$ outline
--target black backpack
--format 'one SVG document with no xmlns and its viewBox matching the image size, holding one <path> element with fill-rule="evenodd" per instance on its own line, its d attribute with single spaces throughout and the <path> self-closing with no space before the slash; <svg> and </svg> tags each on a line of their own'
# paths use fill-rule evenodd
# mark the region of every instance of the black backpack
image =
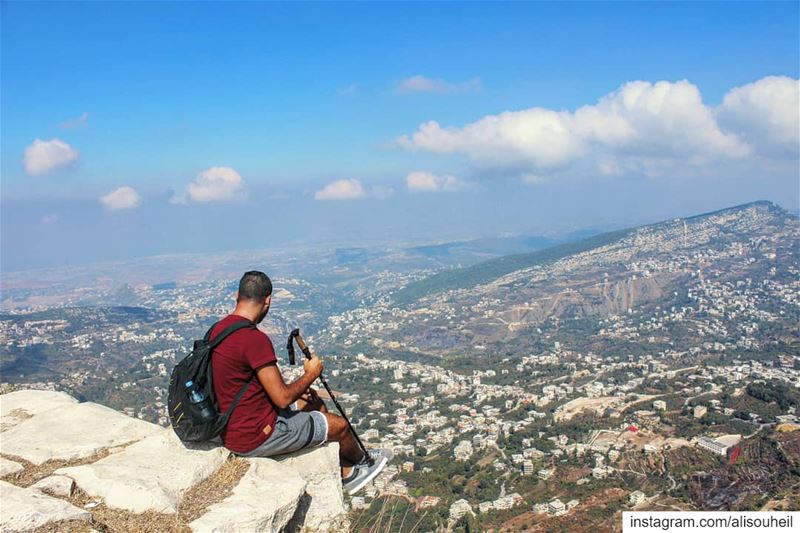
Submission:
<svg viewBox="0 0 800 533">
<path fill-rule="evenodd" d="M 240 321 L 226 328 L 211 341 L 210 337 L 213 326 L 208 330 L 203 339 L 194 341 L 194 347 L 191 353 L 179 362 L 174 368 L 170 377 L 167 406 L 172 427 L 182 442 L 199 442 L 211 440 L 219 435 L 225 427 L 234 409 L 255 377 L 242 386 L 226 413 L 221 415 L 214 391 L 210 364 L 211 352 L 227 337 L 240 329 L 256 327 L 249 321 Z M 205 398 L 204 402 L 206 410 L 210 408 L 213 413 L 210 420 L 201 414 L 201 406 L 190 401 L 189 394 L 185 385 L 189 381 L 193 381 L 197 391 L 203 394 Z"/>
</svg>

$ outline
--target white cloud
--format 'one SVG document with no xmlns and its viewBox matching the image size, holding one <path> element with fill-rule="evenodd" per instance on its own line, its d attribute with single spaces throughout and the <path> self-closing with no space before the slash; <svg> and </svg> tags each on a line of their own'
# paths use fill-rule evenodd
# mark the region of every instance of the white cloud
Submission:
<svg viewBox="0 0 800 533">
<path fill-rule="evenodd" d="M 481 89 L 481 81 L 477 78 L 465 82 L 457 83 L 452 83 L 439 79 L 430 78 L 420 75 L 416 75 L 403 80 L 397 85 L 396 90 L 399 93 L 404 94 L 421 92 L 436 93 L 445 93 L 460 92 L 477 91 Z"/>
<path fill-rule="evenodd" d="M 44 216 L 43 216 L 41 220 L 42 224 L 52 224 L 58 221 L 59 217 L 57 213 L 51 213 Z"/>
<path fill-rule="evenodd" d="M 23 161 L 24 168 L 26 173 L 31 176 L 35 176 L 47 174 L 56 170 L 73 166 L 78 161 L 79 153 L 66 143 L 58 139 L 52 139 L 48 141 L 44 141 L 40 139 L 36 139 L 25 149 Z"/>
<path fill-rule="evenodd" d="M 719 122 L 727 129 L 736 133 L 764 153 L 770 155 L 797 155 L 800 150 L 800 81 L 784 76 L 769 76 L 749 84 L 734 88 L 725 95 L 722 103 L 716 111 Z"/>
<path fill-rule="evenodd" d="M 362 198 L 367 195 L 361 183 L 355 179 L 342 179 L 330 183 L 321 189 L 315 192 L 314 197 L 317 200 L 346 200 Z"/>
<path fill-rule="evenodd" d="M 244 179 L 231 167 L 211 167 L 199 173 L 187 187 L 185 195 L 175 195 L 170 199 L 170 203 L 177 204 L 186 203 L 187 199 L 196 202 L 224 202 L 242 200 L 245 196 Z"/>
<path fill-rule="evenodd" d="M 438 175 L 425 171 L 415 171 L 407 175 L 406 180 L 407 187 L 410 191 L 419 192 L 454 191 L 460 188 L 461 184 L 455 176 L 449 175 Z"/>
<path fill-rule="evenodd" d="M 777 149 L 797 152 L 798 80 L 772 77 L 731 91 L 718 109 L 705 105 L 698 87 L 685 80 L 676 82 L 661 81 L 657 82 L 633 81 L 602 97 L 594 104 L 581 107 L 574 111 L 555 110 L 539 107 L 487 116 L 461 127 L 443 126 L 435 121 L 424 122 L 414 133 L 396 138 L 393 144 L 407 149 L 446 154 L 464 154 L 486 168 L 513 169 L 520 176 L 554 174 L 567 171 L 571 165 L 605 176 L 635 172 L 658 176 L 678 167 L 713 169 L 715 162 L 743 160 L 758 151 L 768 153 Z"/>
<path fill-rule="evenodd" d="M 77 117 L 72 118 L 59 123 L 58 127 L 61 129 L 73 129 L 80 128 L 88 126 L 88 120 L 90 116 L 90 112 L 84 112 Z"/>
<path fill-rule="evenodd" d="M 114 211 L 115 210 L 123 210 L 135 208 L 139 206 L 141 202 L 141 198 L 134 188 L 127 186 L 123 186 L 112 191 L 99 199 L 106 209 Z"/>
</svg>

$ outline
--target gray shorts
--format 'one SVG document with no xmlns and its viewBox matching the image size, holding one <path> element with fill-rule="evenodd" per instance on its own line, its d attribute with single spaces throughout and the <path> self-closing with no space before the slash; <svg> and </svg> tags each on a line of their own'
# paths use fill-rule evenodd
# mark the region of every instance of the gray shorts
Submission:
<svg viewBox="0 0 800 533">
<path fill-rule="evenodd" d="M 274 430 L 265 442 L 252 451 L 238 455 L 246 457 L 267 457 L 291 453 L 302 449 L 317 446 L 327 441 L 328 424 L 325 415 L 318 411 L 300 411 L 288 409 L 282 409 L 277 412 Z"/>
</svg>

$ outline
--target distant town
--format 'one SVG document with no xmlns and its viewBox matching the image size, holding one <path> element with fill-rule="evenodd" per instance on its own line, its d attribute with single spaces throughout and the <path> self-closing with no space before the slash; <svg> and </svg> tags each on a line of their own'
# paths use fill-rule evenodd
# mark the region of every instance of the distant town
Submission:
<svg viewBox="0 0 800 533">
<path fill-rule="evenodd" d="M 621 510 L 800 509 L 800 335 L 800 230 L 796 219 L 771 204 L 758 203 L 713 214 L 637 228 L 603 242 L 591 239 L 558 257 L 547 250 L 514 259 L 530 263 L 504 273 L 502 263 L 487 262 L 481 271 L 399 267 L 388 259 L 375 262 L 367 287 L 341 266 L 344 282 L 297 277 L 275 277 L 274 308 L 263 326 L 280 353 L 288 331 L 302 323 L 312 347 L 322 355 L 329 380 L 365 443 L 392 450 L 396 458 L 363 492 L 349 501 L 355 526 L 382 512 L 407 513 L 424 532 L 441 526 L 565 531 L 617 523 Z M 65 288 L 61 304 L 36 304 L 36 292 L 17 290 L 5 300 L 0 323 L 3 377 L 0 393 L 23 387 L 62 390 L 166 427 L 165 388 L 172 367 L 207 326 L 231 310 L 236 279 L 187 283 L 143 284 L 114 289 L 107 300 L 124 299 L 125 305 L 78 305 L 90 287 Z M 405 295 L 435 271 L 450 275 L 441 285 L 401 305 Z M 454 285 L 463 271 L 474 278 L 488 271 L 489 280 Z M 299 373 L 278 353 L 287 380 Z"/>
</svg>

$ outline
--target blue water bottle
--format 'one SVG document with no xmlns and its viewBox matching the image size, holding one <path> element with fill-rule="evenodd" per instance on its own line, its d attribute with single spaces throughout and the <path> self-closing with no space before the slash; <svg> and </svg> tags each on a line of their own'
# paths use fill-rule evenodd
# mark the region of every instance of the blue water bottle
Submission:
<svg viewBox="0 0 800 533">
<path fill-rule="evenodd" d="M 194 382 L 190 380 L 185 383 L 187 394 L 189 401 L 192 405 L 192 412 L 199 418 L 207 422 L 211 422 L 216 419 L 216 415 L 210 405 L 209 401 L 202 392 L 198 390 Z"/>
</svg>

